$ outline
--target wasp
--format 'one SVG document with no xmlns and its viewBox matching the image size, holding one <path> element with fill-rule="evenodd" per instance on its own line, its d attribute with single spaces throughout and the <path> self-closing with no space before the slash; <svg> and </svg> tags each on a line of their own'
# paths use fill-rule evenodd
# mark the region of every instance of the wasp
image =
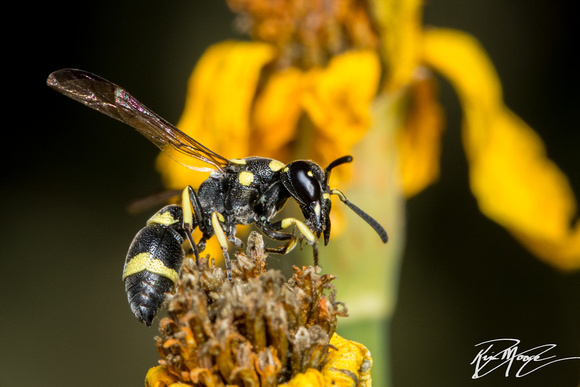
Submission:
<svg viewBox="0 0 580 387">
<path fill-rule="evenodd" d="M 123 277 L 129 304 L 135 316 L 149 327 L 164 301 L 165 294 L 172 290 L 177 280 L 185 254 L 183 247 L 187 240 L 199 263 L 199 252 L 204 250 L 207 240 L 215 235 L 223 252 L 228 279 L 232 281 L 230 258 L 228 252 L 229 243 L 241 248 L 242 242 L 236 235 L 236 225 L 254 224 L 264 234 L 271 239 L 284 242 L 281 246 L 267 248 L 268 252 L 286 254 L 302 240 L 313 247 L 314 265 L 318 265 L 318 239 L 323 236 L 325 246 L 329 241 L 331 226 L 329 215 L 331 208 L 331 195 L 335 195 L 369 225 L 385 244 L 388 239 L 387 232 L 378 222 L 347 199 L 343 192 L 329 187 L 329 178 L 333 168 L 352 161 L 352 156 L 344 156 L 332 162 L 324 169 L 311 160 L 298 160 L 286 164 L 273 159 L 261 157 L 249 157 L 238 159 L 227 159 L 207 148 L 146 107 L 121 87 L 97 75 L 79 69 L 61 69 L 49 75 L 47 84 L 59 92 L 85 105 L 131 126 L 164 152 L 171 156 L 176 151 L 187 158 L 174 158 L 177 162 L 193 170 L 199 170 L 192 160 L 198 160 L 210 165 L 212 170 L 208 178 L 195 190 L 189 185 L 181 191 L 181 205 L 173 204 L 164 207 L 152 216 L 135 237 L 126 256 Z M 278 221 L 272 220 L 290 198 L 296 201 L 304 217 L 303 221 L 293 217 L 288 217 Z M 192 235 L 195 228 L 201 231 L 202 237 L 195 243 Z"/>
</svg>

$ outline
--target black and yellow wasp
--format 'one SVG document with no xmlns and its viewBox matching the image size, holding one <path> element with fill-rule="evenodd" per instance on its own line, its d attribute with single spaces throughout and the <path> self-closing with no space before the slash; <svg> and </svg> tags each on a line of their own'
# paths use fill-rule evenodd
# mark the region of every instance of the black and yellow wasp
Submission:
<svg viewBox="0 0 580 387">
<path fill-rule="evenodd" d="M 123 278 L 129 303 L 134 314 L 141 321 L 150 326 L 162 304 L 166 293 L 172 290 L 177 280 L 185 254 L 182 244 L 187 240 L 197 259 L 208 239 L 215 235 L 223 251 L 228 279 L 231 280 L 231 269 L 228 251 L 228 241 L 241 248 L 242 242 L 236 236 L 236 225 L 253 224 L 271 239 L 285 242 L 282 246 L 266 249 L 270 252 L 284 254 L 293 249 L 300 240 L 304 240 L 314 248 L 314 265 L 318 264 L 317 240 L 323 235 L 325 246 L 329 240 L 331 226 L 329 215 L 331 208 L 330 196 L 335 195 L 373 228 L 385 244 L 388 240 L 387 233 L 380 224 L 348 200 L 341 191 L 329 187 L 330 172 L 335 167 L 353 160 L 350 156 L 341 157 L 323 169 L 313 161 L 299 160 L 286 164 L 273 159 L 256 157 L 229 160 L 215 153 L 181 131 L 146 107 L 122 88 L 96 75 L 78 69 L 64 69 L 52 73 L 46 82 L 49 86 L 69 97 L 111 117 L 130 125 L 163 151 L 171 156 L 174 151 L 211 165 L 214 170 L 196 191 L 188 185 L 182 192 L 180 205 L 167 205 L 150 218 L 146 226 L 135 237 L 126 256 Z M 277 221 L 272 220 L 289 198 L 294 198 L 304 215 L 305 221 L 290 217 Z M 199 241 L 195 242 L 191 236 L 196 227 L 203 233 Z M 193 165 L 176 158 L 178 162 L 191 169 L 200 169 Z M 292 228 L 292 232 L 282 232 L 288 228 Z"/>
</svg>

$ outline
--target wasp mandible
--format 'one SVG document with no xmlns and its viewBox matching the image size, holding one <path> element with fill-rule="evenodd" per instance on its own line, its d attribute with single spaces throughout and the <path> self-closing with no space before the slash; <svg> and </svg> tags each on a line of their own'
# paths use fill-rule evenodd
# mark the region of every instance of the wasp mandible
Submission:
<svg viewBox="0 0 580 387">
<path fill-rule="evenodd" d="M 46 84 L 63 94 L 96 110 L 131 126 L 171 157 L 171 149 L 212 166 L 213 170 L 197 191 L 188 185 L 182 192 L 180 205 L 166 205 L 149 219 L 146 226 L 135 237 L 126 256 L 123 277 L 130 307 L 139 320 L 150 326 L 162 304 L 166 293 L 172 290 L 178 278 L 185 255 L 183 244 L 187 240 L 199 263 L 199 252 L 204 250 L 206 241 L 215 235 L 223 252 L 228 280 L 232 280 L 228 243 L 241 247 L 242 243 L 236 236 L 236 225 L 255 224 L 268 238 L 286 243 L 278 247 L 266 248 L 269 253 L 287 254 L 302 239 L 313 247 L 314 265 L 318 265 L 318 240 L 323 234 L 325 246 L 329 241 L 331 226 L 330 221 L 331 195 L 335 195 L 361 218 L 367 222 L 385 243 L 389 240 L 385 229 L 375 220 L 347 199 L 343 192 L 329 187 L 329 178 L 333 168 L 352 161 L 352 156 L 344 156 L 332 162 L 324 169 L 310 160 L 298 160 L 285 164 L 277 160 L 261 157 L 249 157 L 229 160 L 212 151 L 187 135 L 146 107 L 121 87 L 97 75 L 79 69 L 63 69 L 50 74 Z M 294 198 L 301 210 L 305 221 L 290 217 L 274 222 L 273 217 L 281 210 L 289 198 Z M 191 234 L 197 227 L 203 234 L 196 243 Z M 200 169 L 180 158 L 175 160 L 190 169 Z M 292 228 L 291 232 L 281 231 Z"/>
</svg>

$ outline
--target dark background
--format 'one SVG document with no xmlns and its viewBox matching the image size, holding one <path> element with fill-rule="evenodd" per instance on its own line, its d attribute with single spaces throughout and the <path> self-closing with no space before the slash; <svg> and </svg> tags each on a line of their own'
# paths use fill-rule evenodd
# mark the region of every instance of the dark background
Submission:
<svg viewBox="0 0 580 387">
<path fill-rule="evenodd" d="M 153 339 L 157 331 L 140 325 L 129 312 L 121 280 L 122 262 L 134 233 L 141 228 L 148 215 L 130 216 L 124 211 L 127 203 L 161 188 L 160 179 L 152 166 L 158 150 L 135 132 L 52 91 L 44 84 L 49 72 L 65 67 L 83 68 L 117 82 L 171 122 L 176 122 L 182 110 L 187 79 L 198 58 L 210 44 L 235 36 L 231 31 L 232 15 L 221 1 L 176 0 L 171 2 L 106 0 L 97 2 L 61 2 L 16 8 L 4 14 L 14 21 L 4 35 L 4 165 L 1 191 L 0 281 L 0 385 L 42 386 L 141 386 L 147 369 L 158 362 Z M 442 79 L 441 92 L 449 124 L 444 138 L 441 181 L 408 202 L 408 238 L 401 276 L 399 303 L 392 324 L 392 363 L 394 386 L 577 386 L 580 373 L 579 361 L 556 363 L 521 379 L 503 376 L 504 369 L 472 382 L 472 361 L 480 341 L 504 337 L 522 339 L 521 350 L 554 342 L 557 357 L 580 356 L 580 273 L 564 276 L 531 256 L 501 228 L 480 214 L 468 187 L 466 164 L 460 137 L 460 108 L 453 90 Z M 547 0 L 531 2 L 524 0 L 433 0 L 424 9 L 427 24 L 460 29 L 476 36 L 488 51 L 502 80 L 506 103 L 542 136 L 550 156 L 568 175 L 576 193 L 580 196 L 580 134 L 577 15 L 570 2 Z"/>
</svg>

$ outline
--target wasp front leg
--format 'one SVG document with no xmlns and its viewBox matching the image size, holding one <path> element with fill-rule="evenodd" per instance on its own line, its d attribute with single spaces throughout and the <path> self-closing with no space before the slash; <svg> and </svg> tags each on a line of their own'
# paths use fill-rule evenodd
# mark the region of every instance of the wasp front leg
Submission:
<svg viewBox="0 0 580 387">
<path fill-rule="evenodd" d="M 149 327 L 164 301 L 165 294 L 171 291 L 177 281 L 185 254 L 182 245 L 186 233 L 182 226 L 183 217 L 182 208 L 177 205 L 170 205 L 161 209 L 147 222 L 147 226 L 140 230 L 133 240 L 126 257 L 123 275 L 123 279 L 129 304 L 135 316 Z"/>
<path fill-rule="evenodd" d="M 276 248 L 272 247 L 267 247 L 266 252 L 284 255 L 292 251 L 297 244 L 297 239 L 294 234 L 280 232 L 272 229 L 270 224 L 259 224 L 258 226 L 265 235 L 273 240 L 284 241 L 288 242 Z"/>
<path fill-rule="evenodd" d="M 295 233 L 283 233 L 278 231 L 290 227 L 295 226 L 298 231 L 313 248 L 313 265 L 318 267 L 318 254 L 317 239 L 315 235 L 308 227 L 305 223 L 295 218 L 290 217 L 274 223 L 266 222 L 259 224 L 260 229 L 269 237 L 276 240 L 288 240 L 287 243 L 278 248 L 268 248 L 267 251 L 280 254 L 287 254 L 297 245 L 298 239 Z"/>
</svg>

